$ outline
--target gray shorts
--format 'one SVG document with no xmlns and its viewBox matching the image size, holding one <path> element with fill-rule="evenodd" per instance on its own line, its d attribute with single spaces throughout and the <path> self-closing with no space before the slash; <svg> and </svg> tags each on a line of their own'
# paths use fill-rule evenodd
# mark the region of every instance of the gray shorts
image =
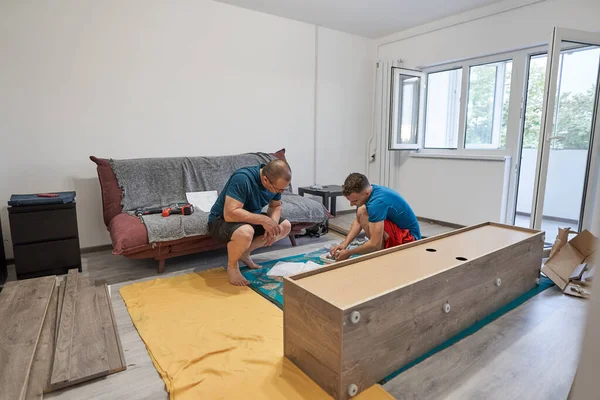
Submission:
<svg viewBox="0 0 600 400">
<path fill-rule="evenodd" d="M 254 237 L 262 236 L 265 232 L 264 226 L 260 225 L 249 224 L 244 222 L 226 222 L 222 216 L 220 216 L 208 223 L 209 233 L 215 240 L 221 242 L 226 243 L 230 241 L 233 234 L 237 229 L 244 225 L 251 225 L 254 229 Z M 280 217 L 279 224 L 281 224 L 285 219 L 285 218 Z M 261 214 L 266 215 L 265 212 Z"/>
</svg>

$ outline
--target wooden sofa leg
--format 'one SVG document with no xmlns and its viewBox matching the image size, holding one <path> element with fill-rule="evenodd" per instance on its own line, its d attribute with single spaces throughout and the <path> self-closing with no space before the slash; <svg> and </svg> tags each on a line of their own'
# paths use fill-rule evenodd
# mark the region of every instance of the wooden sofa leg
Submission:
<svg viewBox="0 0 600 400">
<path fill-rule="evenodd" d="M 297 246 L 296 238 L 295 237 L 295 233 L 291 232 L 289 236 L 292 246 Z"/>
<path fill-rule="evenodd" d="M 166 259 L 160 259 L 158 264 L 157 273 L 160 274 L 164 273 L 165 267 Z"/>
</svg>

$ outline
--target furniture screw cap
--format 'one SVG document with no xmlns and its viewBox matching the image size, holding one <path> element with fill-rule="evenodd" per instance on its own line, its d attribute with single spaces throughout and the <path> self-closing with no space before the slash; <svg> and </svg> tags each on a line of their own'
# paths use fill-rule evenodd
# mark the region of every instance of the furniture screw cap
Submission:
<svg viewBox="0 0 600 400">
<path fill-rule="evenodd" d="M 443 309 L 444 313 L 449 313 L 451 308 L 450 304 L 448 303 L 446 303 L 443 305 Z"/>
<path fill-rule="evenodd" d="M 501 279 L 502 278 L 497 278 L 495 281 L 495 285 L 498 287 L 500 287 L 502 282 Z"/>
<path fill-rule="evenodd" d="M 350 316 L 350 318 L 351 322 L 355 324 L 359 322 L 360 320 L 360 313 L 357 311 L 353 311 Z"/>
<path fill-rule="evenodd" d="M 354 397 L 358 392 L 358 388 L 356 384 L 350 384 L 348 387 L 347 391 L 349 396 L 352 397 Z"/>
</svg>

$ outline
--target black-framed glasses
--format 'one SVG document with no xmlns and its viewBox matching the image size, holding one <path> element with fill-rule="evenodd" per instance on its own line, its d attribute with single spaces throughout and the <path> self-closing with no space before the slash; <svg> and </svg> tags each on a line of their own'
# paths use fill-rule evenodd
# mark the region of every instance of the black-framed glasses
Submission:
<svg viewBox="0 0 600 400">
<path fill-rule="evenodd" d="M 289 187 L 289 183 L 285 188 L 278 188 L 268 176 L 264 175 L 265 177 L 268 181 L 272 188 L 275 189 L 276 192 L 282 193 Z"/>
</svg>

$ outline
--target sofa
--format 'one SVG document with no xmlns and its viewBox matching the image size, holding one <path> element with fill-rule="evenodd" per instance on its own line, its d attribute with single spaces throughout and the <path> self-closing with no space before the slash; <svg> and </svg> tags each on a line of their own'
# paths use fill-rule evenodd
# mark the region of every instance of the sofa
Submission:
<svg viewBox="0 0 600 400">
<path fill-rule="evenodd" d="M 174 215 L 163 217 L 159 214 L 142 216 L 134 215 L 137 208 L 157 206 L 167 206 L 175 202 L 186 202 L 185 192 L 216 190 L 219 194 L 230 175 L 237 169 L 243 166 L 257 165 L 277 158 L 285 160 L 285 148 L 273 153 L 247 153 L 229 156 L 209 157 L 153 158 L 117 160 L 89 156 L 96 165 L 101 190 L 103 218 L 110 235 L 114 254 L 134 259 L 154 258 L 158 263 L 157 273 L 164 273 L 166 260 L 170 258 L 225 247 L 225 244 L 213 240 L 208 234 L 207 219 L 209 213 L 196 208 L 193 214 L 188 216 Z M 327 221 L 332 216 L 320 202 L 294 194 L 292 184 L 282 196 L 282 216 L 291 222 L 292 230 L 289 236 L 292 245 L 296 246 L 295 237 L 302 230 Z"/>
</svg>

